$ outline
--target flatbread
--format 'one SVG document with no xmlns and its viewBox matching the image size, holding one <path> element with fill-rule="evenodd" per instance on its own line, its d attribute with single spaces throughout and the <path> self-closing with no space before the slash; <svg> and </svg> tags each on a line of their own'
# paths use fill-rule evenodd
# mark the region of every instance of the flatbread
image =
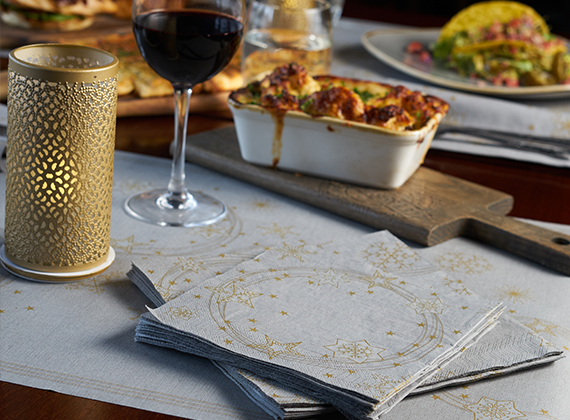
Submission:
<svg viewBox="0 0 570 420">
<path fill-rule="evenodd" d="M 112 34 L 104 37 L 83 39 L 75 41 L 76 44 L 98 48 L 110 52 L 119 58 L 119 83 L 118 92 L 119 96 L 131 95 L 142 98 L 148 98 L 172 95 L 173 91 L 171 83 L 158 75 L 147 65 L 139 51 L 132 33 L 125 34 Z M 224 70 L 209 80 L 192 88 L 194 93 L 213 93 L 228 92 L 240 88 L 243 84 L 240 68 L 240 54 L 238 53 Z"/>
</svg>

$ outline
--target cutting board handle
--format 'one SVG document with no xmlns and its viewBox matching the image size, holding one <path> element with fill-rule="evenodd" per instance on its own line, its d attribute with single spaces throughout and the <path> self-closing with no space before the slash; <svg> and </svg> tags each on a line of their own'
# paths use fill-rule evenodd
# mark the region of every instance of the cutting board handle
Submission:
<svg viewBox="0 0 570 420">
<path fill-rule="evenodd" d="M 564 274 L 570 276 L 570 236 L 533 225 L 505 216 L 486 211 L 480 211 L 473 214 L 467 225 L 467 229 L 464 235 L 495 246 L 519 256 L 533 261 Z"/>
</svg>

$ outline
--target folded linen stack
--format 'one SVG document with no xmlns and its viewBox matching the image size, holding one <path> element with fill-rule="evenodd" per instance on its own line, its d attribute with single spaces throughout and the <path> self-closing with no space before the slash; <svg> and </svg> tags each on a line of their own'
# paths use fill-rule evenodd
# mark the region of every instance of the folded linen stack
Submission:
<svg viewBox="0 0 570 420">
<path fill-rule="evenodd" d="M 241 385 L 260 405 L 279 417 L 329 409 L 331 404 L 350 418 L 377 418 L 414 390 L 451 360 L 462 353 L 492 326 L 502 311 L 502 305 L 486 301 L 472 294 L 458 293 L 447 285 L 445 276 L 386 231 L 366 236 L 357 244 L 332 245 L 323 249 L 306 245 L 276 248 L 241 264 L 223 274 L 205 281 L 143 317 L 137 329 L 135 340 L 172 348 L 210 358 L 222 365 L 224 371 Z M 281 404 L 249 374 L 269 379 L 292 392 L 316 400 L 297 404 Z M 454 377 L 487 372 L 510 364 L 504 359 L 495 364 L 479 363 L 479 367 Z M 535 361 L 561 355 L 550 348 L 541 350 L 542 355 L 534 354 Z M 433 383 L 444 383 L 452 376 L 439 375 Z M 242 369 L 247 376 L 235 372 L 236 368 Z"/>
</svg>

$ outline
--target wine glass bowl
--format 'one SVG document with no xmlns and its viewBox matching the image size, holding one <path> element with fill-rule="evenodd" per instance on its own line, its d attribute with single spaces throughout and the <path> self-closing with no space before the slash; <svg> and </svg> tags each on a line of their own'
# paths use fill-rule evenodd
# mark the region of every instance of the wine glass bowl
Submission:
<svg viewBox="0 0 570 420">
<path fill-rule="evenodd" d="M 188 1 L 182 3 L 190 4 L 193 8 L 179 7 L 180 2 L 163 2 L 168 8 L 153 9 L 149 12 L 137 13 L 133 20 L 133 29 L 137 43 L 145 60 L 159 75 L 175 84 L 192 86 L 205 81 L 225 68 L 237 50 L 242 37 L 243 23 L 233 17 L 239 11 L 217 7 L 217 1 L 204 2 Z M 143 8 L 145 3 L 158 3 L 143 1 L 140 7 Z M 240 4 L 240 1 L 234 1 L 227 4 Z M 216 5 L 212 10 L 211 4 Z"/>
<path fill-rule="evenodd" d="M 199 226 L 213 223 L 224 217 L 227 208 L 220 201 L 207 195 L 188 190 L 185 185 L 185 145 L 189 103 L 194 86 L 211 78 L 224 69 L 238 50 L 243 34 L 245 11 L 244 0 L 134 0 L 133 5 L 133 30 L 138 47 L 144 59 L 155 72 L 172 83 L 174 90 L 175 112 L 175 133 L 171 177 L 167 188 L 137 194 L 125 200 L 124 209 L 129 215 L 137 219 L 163 226 Z"/>
</svg>

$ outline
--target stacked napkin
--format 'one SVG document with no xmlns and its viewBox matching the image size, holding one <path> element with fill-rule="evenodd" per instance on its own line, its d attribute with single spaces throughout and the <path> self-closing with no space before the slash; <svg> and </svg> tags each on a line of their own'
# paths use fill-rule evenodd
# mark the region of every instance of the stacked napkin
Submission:
<svg viewBox="0 0 570 420">
<path fill-rule="evenodd" d="M 287 245 L 240 265 L 224 275 L 204 282 L 199 286 L 190 289 L 176 301 L 177 305 L 185 296 L 191 303 L 183 307 L 184 316 L 190 320 L 198 302 L 212 292 L 211 288 L 226 279 L 227 287 L 225 294 L 231 293 L 229 302 L 218 296 L 215 305 L 234 303 L 236 286 L 247 284 L 245 277 L 271 275 L 286 261 L 296 270 L 305 268 L 306 264 L 323 266 L 328 273 L 317 287 L 331 298 L 330 306 L 320 311 L 326 315 L 338 300 L 339 286 L 350 296 L 356 296 L 356 291 L 350 289 L 357 281 L 350 282 L 341 276 L 338 280 L 332 271 L 340 262 L 352 264 L 356 261 L 358 266 L 366 266 L 375 273 L 361 281 L 369 298 L 376 293 L 382 304 L 394 300 L 393 293 L 404 293 L 410 278 L 419 283 L 431 279 L 424 287 L 428 287 L 434 299 L 431 305 L 437 305 L 442 301 L 434 298 L 442 291 L 432 291 L 440 289 L 451 295 L 458 295 L 464 300 L 476 299 L 467 289 L 457 287 L 445 274 L 440 272 L 387 232 L 366 235 L 363 240 L 343 243 L 326 247 L 314 248 L 302 243 L 295 246 Z M 528 329 L 516 322 L 504 317 L 502 323 L 486 337 L 465 351 L 445 368 L 441 369 L 434 365 L 438 370 L 436 374 L 426 379 L 430 366 L 419 375 L 424 382 L 420 385 L 421 380 L 412 381 L 384 402 L 379 401 L 377 409 L 366 414 L 373 417 L 383 413 L 406 394 L 425 391 L 452 384 L 472 381 L 485 377 L 555 360 L 561 357 L 561 351 L 544 345 L 538 336 L 528 334 Z M 218 357 L 191 344 L 173 344 L 173 337 L 187 339 L 186 334 L 176 329 L 176 316 L 164 319 L 158 316 L 163 310 L 170 311 L 165 307 L 155 312 L 157 318 L 148 315 L 140 323 L 137 334 L 137 340 L 179 349 L 219 360 L 218 366 L 253 399 L 270 414 L 277 418 L 306 416 L 331 410 L 331 405 L 319 394 L 314 394 L 304 386 L 299 387 L 286 381 L 263 378 L 265 370 L 248 367 L 252 362 L 242 363 L 241 359 L 237 362 L 223 352 Z M 264 344 L 257 326 L 258 320 L 254 317 L 248 334 L 258 335 L 256 343 L 246 341 L 245 346 L 259 345 L 259 339 L 266 347 L 274 340 L 267 334 Z M 134 266 L 128 276 L 139 284 L 153 284 L 140 268 Z M 477 330 L 473 329 L 471 333 L 463 334 L 462 340 L 450 338 L 449 343 L 471 345 L 478 336 Z M 483 317 L 482 312 L 476 315 L 490 324 L 499 311 L 498 306 Z M 237 305 L 248 307 L 264 295 L 252 296 Z M 385 331 L 386 336 L 378 335 L 382 342 L 395 335 L 395 331 Z M 278 286 L 282 287 L 284 279 L 275 274 L 273 278 Z M 269 302 L 278 303 L 278 295 L 269 293 Z M 364 344 L 356 339 L 356 344 L 352 343 L 353 349 L 361 349 Z M 167 281 L 167 275 L 159 274 L 157 281 Z M 349 346 L 345 341 L 335 342 L 335 346 Z M 453 356 L 454 350 L 445 356 L 439 356 L 442 360 Z M 297 294 L 297 287 L 288 282 L 289 286 Z M 468 305 L 462 305 L 461 313 L 468 310 Z M 309 274 L 306 281 L 315 285 Z M 190 341 L 202 339 L 191 335 Z M 414 371 L 405 373 L 411 378 Z M 391 361 L 396 365 L 401 365 L 400 361 Z M 273 359 L 268 349 L 269 362 Z M 187 332 L 194 333 L 192 326 Z M 347 408 L 338 407 L 346 413 Z M 380 292 L 389 295 L 380 297 Z M 225 321 L 220 325 L 226 329 Z M 374 307 L 374 299 L 369 303 Z M 200 322 L 195 328 L 201 328 Z"/>
<path fill-rule="evenodd" d="M 154 305 L 158 307 L 182 294 L 203 281 L 227 271 L 243 261 L 252 259 L 270 247 L 257 245 L 247 246 L 239 243 L 233 247 L 224 247 L 222 252 L 217 252 L 212 255 L 208 254 L 190 257 L 172 256 L 162 256 L 158 258 L 143 257 L 134 262 L 128 275 L 131 280 L 151 301 Z"/>
<path fill-rule="evenodd" d="M 445 276 L 387 232 L 367 236 L 358 246 L 348 249 L 320 248 L 303 245 L 295 247 L 284 246 L 267 252 L 193 288 L 143 317 L 137 329 L 136 340 L 188 352 L 249 371 L 263 378 L 269 378 L 299 393 L 332 405 L 351 418 L 376 418 L 388 410 L 471 344 L 492 326 L 502 311 L 502 304 L 487 301 L 476 296 L 459 294 L 445 285 Z M 380 257 L 385 262 L 379 267 L 368 263 Z"/>
</svg>

